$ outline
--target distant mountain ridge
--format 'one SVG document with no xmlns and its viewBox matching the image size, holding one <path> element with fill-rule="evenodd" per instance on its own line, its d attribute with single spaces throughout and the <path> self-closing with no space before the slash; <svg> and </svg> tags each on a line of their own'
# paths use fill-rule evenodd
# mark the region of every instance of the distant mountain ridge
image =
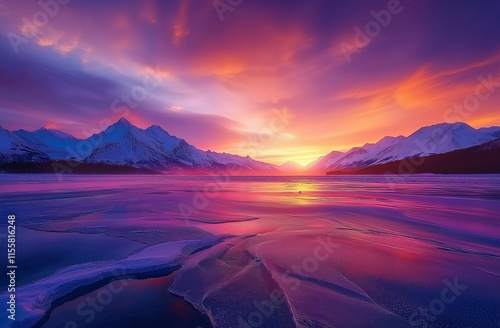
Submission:
<svg viewBox="0 0 500 328">
<path fill-rule="evenodd" d="M 464 123 L 443 123 L 421 128 L 408 136 L 385 137 L 376 143 L 353 148 L 346 152 L 333 151 L 304 167 L 291 161 L 279 166 L 257 161 L 249 157 L 200 150 L 183 139 L 171 135 L 156 124 L 145 129 L 140 129 L 122 117 L 103 131 L 88 138 L 80 140 L 61 131 L 42 128 L 32 132 L 24 130 L 11 131 L 0 127 L 0 163 L 27 163 L 44 163 L 52 161 L 59 163 L 65 161 L 84 163 L 94 171 L 102 165 L 107 166 L 105 171 L 109 172 L 115 167 L 124 172 L 129 171 L 126 167 L 146 170 L 147 172 L 198 173 L 216 173 L 225 170 L 246 174 L 261 174 L 265 175 L 284 174 L 324 174 L 329 171 L 338 172 L 351 172 L 395 162 L 414 157 L 426 157 L 448 153 L 489 143 L 500 137 L 500 127 L 494 127 L 475 129 Z"/>
<path fill-rule="evenodd" d="M 40 162 L 50 160 L 49 156 L 43 152 L 31 147 L 30 145 L 10 131 L 0 127 L 0 162 L 24 161 L 35 162 Z"/>
<path fill-rule="evenodd" d="M 337 175 L 341 174 L 358 175 L 382 175 L 421 174 L 425 173 L 434 174 L 500 174 L 500 137 L 491 141 L 480 145 L 441 154 L 431 155 L 416 159 L 407 159 L 394 161 L 387 163 L 361 168 L 346 169 L 338 171 L 329 171 L 326 175 Z"/>
<path fill-rule="evenodd" d="M 494 127 L 485 128 L 481 128 L 477 130 L 483 133 L 487 134 L 500 138 L 500 127 L 492 126 Z"/>
<path fill-rule="evenodd" d="M 442 123 L 435 125 L 421 128 L 407 137 L 402 136 L 394 137 L 386 137 L 374 144 L 367 144 L 362 147 L 356 147 L 345 153 L 339 152 L 333 152 L 318 159 L 307 167 L 309 171 L 322 174 L 328 171 L 335 171 L 359 169 L 392 162 L 414 157 L 424 157 L 438 154 L 442 154 L 481 145 L 496 139 L 500 133 L 500 127 L 495 127 L 484 129 L 475 129 L 464 123 Z"/>
<path fill-rule="evenodd" d="M 79 161 L 83 163 L 127 166 L 147 169 L 161 172 L 194 170 L 199 173 L 228 169 L 238 172 L 249 173 L 270 174 L 279 172 L 279 167 L 269 164 L 257 161 L 247 157 L 201 150 L 189 144 L 184 140 L 171 135 L 159 126 L 154 125 L 144 130 L 137 127 L 123 117 L 105 130 L 86 139 L 81 140 L 57 130 L 51 130 L 43 128 L 32 132 L 21 130 L 11 132 L 0 127 L 0 163 L 11 162 L 41 162 L 66 160 L 71 161 Z"/>
<path fill-rule="evenodd" d="M 31 147 L 46 154 L 51 158 L 56 160 L 69 159 L 71 158 L 70 153 L 65 149 L 69 146 L 74 149 L 79 141 L 79 140 L 70 135 L 58 130 L 47 129 L 44 127 L 32 132 L 24 130 L 18 130 L 11 132 Z"/>
</svg>

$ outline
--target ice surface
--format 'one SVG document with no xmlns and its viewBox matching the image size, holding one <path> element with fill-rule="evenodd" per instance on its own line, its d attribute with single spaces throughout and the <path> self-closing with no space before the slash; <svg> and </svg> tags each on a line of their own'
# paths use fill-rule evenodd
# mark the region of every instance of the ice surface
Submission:
<svg viewBox="0 0 500 328">
<path fill-rule="evenodd" d="M 70 176 L 61 181 L 52 176 L 20 176 L 2 175 L 0 181 L 0 206 L 18 217 L 18 225 L 29 229 L 35 239 L 37 233 L 62 235 L 46 246 L 46 253 L 76 233 L 79 239 L 71 249 L 75 257 L 96 248 L 77 246 L 85 240 L 102 246 L 104 259 L 84 255 L 81 261 L 69 263 L 67 259 L 54 262 L 52 270 L 19 288 L 19 317 L 25 327 L 43 316 L 54 299 L 68 300 L 82 295 L 70 293 L 82 286 L 94 286 L 117 270 L 140 277 L 177 270 L 170 290 L 181 296 L 210 317 L 215 327 L 246 327 L 245 323 L 262 321 L 260 327 L 408 327 L 410 315 L 439 297 L 447 281 L 458 281 L 468 287 L 435 321 L 440 326 L 494 328 L 500 320 L 500 314 L 496 310 L 500 305 L 500 225 L 498 218 L 500 203 L 500 176 L 322 177 L 233 177 L 221 184 L 210 177 L 150 177 Z M 195 206 L 201 190 L 214 184 L 219 186 L 218 192 L 210 195 L 191 217 L 183 217 L 178 205 Z"/>
<path fill-rule="evenodd" d="M 166 243 L 149 247 L 138 253 L 122 260 L 114 261 L 93 262 L 67 267 L 48 277 L 17 289 L 16 294 L 18 305 L 16 320 L 12 327 L 30 327 L 43 317 L 46 312 L 50 309 L 52 302 L 84 286 L 90 286 L 104 281 L 109 283 L 113 278 L 124 279 L 144 278 L 162 272 L 166 275 L 174 271 L 192 253 L 214 245 L 225 238 L 215 237 L 201 240 Z M 2 325 L 6 325 L 11 321 L 3 315 L 1 319 Z M 7 299 L 7 294 L 2 294 L 0 299 Z"/>
</svg>

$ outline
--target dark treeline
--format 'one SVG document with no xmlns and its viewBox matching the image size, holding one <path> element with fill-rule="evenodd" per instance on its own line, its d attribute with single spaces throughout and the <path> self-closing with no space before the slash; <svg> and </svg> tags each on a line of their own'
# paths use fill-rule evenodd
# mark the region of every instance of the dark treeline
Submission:
<svg viewBox="0 0 500 328">
<path fill-rule="evenodd" d="M 43 162 L 39 163 L 35 162 L 14 162 L 0 163 L 0 173 L 31 174 L 110 174 L 155 174 L 156 172 L 149 169 L 122 165 L 117 165 L 94 163 L 88 163 L 69 161 L 51 161 L 49 162 Z"/>
</svg>

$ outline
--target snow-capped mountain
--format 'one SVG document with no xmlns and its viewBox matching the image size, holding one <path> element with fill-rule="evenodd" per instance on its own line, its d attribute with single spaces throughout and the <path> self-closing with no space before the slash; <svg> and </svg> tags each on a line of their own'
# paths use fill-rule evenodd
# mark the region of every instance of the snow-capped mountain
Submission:
<svg viewBox="0 0 500 328">
<path fill-rule="evenodd" d="M 484 144 L 498 138 L 500 134 L 500 127 L 475 129 L 464 123 L 444 123 L 421 128 L 409 136 L 385 137 L 376 143 L 354 148 L 346 152 L 334 151 L 309 164 L 305 168 L 294 162 L 288 162 L 281 166 L 277 166 L 257 161 L 247 157 L 201 150 L 182 139 L 171 135 L 156 124 L 144 130 L 139 128 L 122 118 L 107 129 L 84 140 L 80 140 L 57 130 L 41 129 L 31 132 L 20 130 L 12 132 L 0 127 L 0 163 L 13 162 L 39 163 L 69 160 L 95 165 L 103 164 L 166 172 L 203 172 L 208 173 L 226 170 L 248 174 L 279 174 L 304 173 L 323 174 L 329 171 L 337 171 L 364 168 L 402 160 L 411 157 L 421 157 L 447 153 Z"/>
<path fill-rule="evenodd" d="M 359 168 L 382 164 L 399 160 L 411 157 L 422 157 L 437 154 L 442 154 L 483 144 L 497 138 L 492 134 L 484 133 L 471 127 L 464 123 L 457 123 L 453 124 L 445 123 L 435 125 L 421 128 L 407 137 L 386 137 L 374 144 L 367 144 L 362 147 L 357 147 L 352 149 L 345 154 L 334 152 L 319 159 L 315 162 L 310 164 L 310 168 L 311 172 L 318 172 L 340 170 L 350 168 Z"/>
<path fill-rule="evenodd" d="M 31 133 L 23 129 L 11 132 L 18 137 L 31 147 L 46 154 L 51 158 L 56 160 L 60 160 L 73 158 L 73 155 L 68 151 L 68 147 L 74 149 L 79 141 L 72 136 L 61 131 L 52 129 L 41 128 Z"/>
<path fill-rule="evenodd" d="M 0 163 L 7 162 L 21 161 L 22 162 L 31 162 L 46 161 L 51 158 L 44 153 L 36 149 L 31 147 L 25 142 L 18 137 L 13 133 L 1 127 L 0 128 Z"/>
<path fill-rule="evenodd" d="M 316 161 L 312 162 L 305 167 L 306 171 L 311 172 L 317 172 L 322 173 L 326 170 L 338 160 L 343 157 L 345 153 L 337 151 L 332 151 L 332 152 L 328 154 L 317 159 Z"/>
<path fill-rule="evenodd" d="M 455 123 L 453 124 L 445 123 L 435 125 L 419 129 L 408 137 L 401 140 L 401 142 L 377 154 L 378 159 L 373 164 L 380 164 L 415 156 L 422 157 L 437 154 L 441 154 L 461 149 L 468 148 L 486 143 L 495 139 L 495 137 L 478 131 L 465 123 Z"/>
<path fill-rule="evenodd" d="M 500 174 L 500 137 L 489 142 L 480 145 L 441 154 L 427 156 L 418 161 L 418 165 L 413 165 L 411 161 L 401 160 L 393 161 L 388 163 L 344 171 L 341 170 L 326 172 L 332 175 L 346 173 L 350 174 L 363 175 L 369 174 L 374 175 L 381 174 L 385 175 L 390 174 L 421 174 L 425 173 L 438 174 Z"/>
<path fill-rule="evenodd" d="M 209 151 L 206 152 L 209 158 L 209 162 L 224 165 L 236 169 L 240 168 L 247 171 L 259 171 L 263 172 L 274 173 L 278 170 L 277 166 L 262 162 L 254 160 L 248 156 L 244 157 L 225 153 L 220 153 Z"/>
<path fill-rule="evenodd" d="M 171 152 L 164 147 L 162 143 L 149 135 L 149 133 L 136 127 L 122 117 L 120 120 L 100 133 L 92 136 L 86 140 L 88 145 L 94 145 L 95 147 L 89 155 L 85 158 L 85 162 L 95 163 L 145 166 L 159 168 L 177 162 Z"/>
<path fill-rule="evenodd" d="M 44 128 L 31 132 L 20 130 L 13 132 L 4 129 L 0 130 L 0 150 L 4 162 L 14 160 L 43 162 L 53 160 L 75 160 L 87 163 L 131 166 L 152 169 L 161 171 L 180 170 L 212 171 L 226 169 L 239 172 L 248 172 L 271 173 L 278 171 L 276 166 L 254 160 L 249 157 L 244 157 L 223 153 L 201 150 L 191 145 L 184 140 L 171 135 L 159 126 L 154 125 L 144 130 L 135 126 L 122 117 L 119 121 L 110 126 L 105 130 L 84 140 L 80 140 L 57 130 L 49 130 Z"/>
<path fill-rule="evenodd" d="M 384 160 L 384 158 L 380 157 L 380 154 L 384 152 L 385 150 L 393 148 L 400 144 L 404 139 L 404 137 L 400 136 L 398 137 L 386 137 L 382 139 L 378 142 L 374 144 L 366 144 L 362 147 L 356 147 L 347 152 L 344 156 L 336 161 L 328 167 L 328 169 L 334 166 L 337 168 L 342 168 L 356 166 L 368 166 L 380 160 Z"/>
<path fill-rule="evenodd" d="M 184 140 L 171 135 L 160 127 L 155 125 L 143 130 L 136 127 L 123 118 L 98 135 L 92 136 L 89 140 L 102 140 L 99 144 L 85 160 L 85 162 L 115 164 L 121 164 L 146 167 L 156 169 L 160 169 L 176 167 L 187 169 L 192 168 L 204 170 L 213 170 L 226 168 L 237 169 L 244 171 L 257 171 L 272 172 L 277 169 L 272 165 L 256 161 L 248 157 L 244 157 L 228 154 L 201 150 L 191 145 Z"/>
<path fill-rule="evenodd" d="M 311 172 L 323 173 L 333 167 L 337 168 L 341 168 L 353 166 L 368 166 L 377 158 L 376 155 L 382 151 L 400 143 L 405 137 L 400 136 L 398 137 L 386 137 L 374 144 L 367 143 L 362 147 L 357 147 L 353 148 L 346 153 L 334 151 L 327 155 L 320 158 L 314 162 L 305 167 Z"/>
<path fill-rule="evenodd" d="M 244 170 L 267 171 L 271 172 L 277 169 L 275 166 L 265 163 L 253 160 L 249 156 L 245 157 L 224 153 L 219 153 L 211 151 L 205 151 L 198 149 L 184 140 L 176 137 L 169 134 L 159 126 L 153 125 L 144 131 L 152 138 L 160 142 L 163 148 L 167 150 L 170 154 L 173 154 L 175 159 L 186 165 L 190 166 L 214 169 L 231 166 L 235 168 L 239 168 Z"/>
<path fill-rule="evenodd" d="M 478 131 L 483 133 L 491 135 L 495 137 L 500 138 L 500 127 L 494 126 L 492 127 L 486 128 L 482 128 L 478 129 Z"/>
</svg>

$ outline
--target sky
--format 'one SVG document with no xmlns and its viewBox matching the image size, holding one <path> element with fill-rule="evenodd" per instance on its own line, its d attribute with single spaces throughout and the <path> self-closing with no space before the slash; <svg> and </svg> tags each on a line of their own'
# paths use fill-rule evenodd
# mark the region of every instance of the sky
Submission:
<svg viewBox="0 0 500 328">
<path fill-rule="evenodd" d="M 345 150 L 379 140 L 385 136 L 409 135 L 420 127 L 445 122 L 465 122 L 476 128 L 500 125 L 500 2 L 496 0 L 384 0 L 88 0 L 0 0 L 0 126 L 11 130 L 20 129 L 56 128 L 82 139 L 102 130 L 123 116 L 138 127 L 144 128 L 156 124 L 201 149 L 232 153 L 280 165 L 290 160 L 304 165 L 334 150 Z"/>
</svg>

